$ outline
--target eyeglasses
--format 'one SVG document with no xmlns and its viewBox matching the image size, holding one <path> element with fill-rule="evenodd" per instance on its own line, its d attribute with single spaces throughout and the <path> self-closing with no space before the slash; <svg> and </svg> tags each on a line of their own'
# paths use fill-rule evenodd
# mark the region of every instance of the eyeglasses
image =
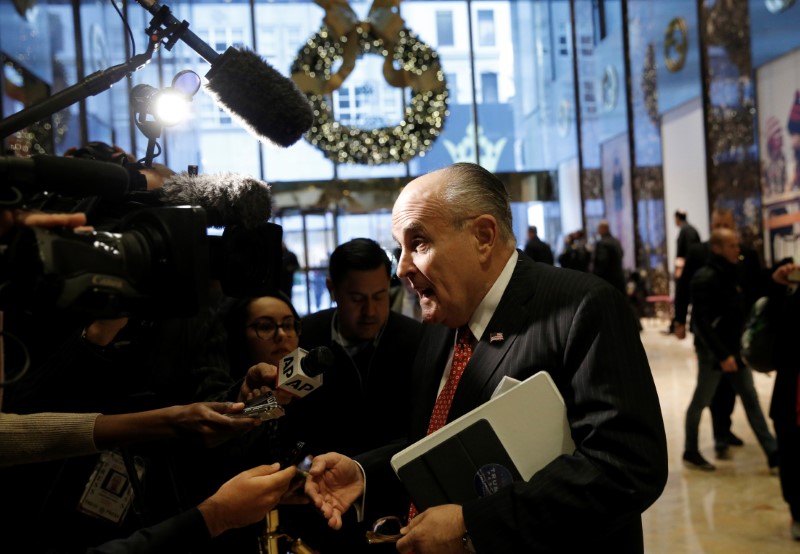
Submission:
<svg viewBox="0 0 800 554">
<path fill-rule="evenodd" d="M 283 330 L 284 334 L 289 337 L 299 336 L 301 329 L 301 321 L 293 318 L 287 318 L 280 324 L 269 318 L 264 318 L 256 321 L 246 326 L 248 328 L 253 328 L 257 336 L 260 340 L 276 340 L 277 338 L 279 329 Z"/>
<path fill-rule="evenodd" d="M 368 544 L 395 543 L 403 537 L 399 530 L 404 526 L 403 520 L 396 516 L 386 516 L 375 521 L 371 530 L 366 532 L 366 536 Z"/>
</svg>

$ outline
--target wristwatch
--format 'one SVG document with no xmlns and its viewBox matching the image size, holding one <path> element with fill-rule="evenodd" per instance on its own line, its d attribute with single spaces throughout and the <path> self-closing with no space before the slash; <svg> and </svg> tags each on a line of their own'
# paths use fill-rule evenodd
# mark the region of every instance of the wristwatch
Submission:
<svg viewBox="0 0 800 554">
<path fill-rule="evenodd" d="M 465 531 L 462 537 L 462 545 L 467 552 L 471 554 L 477 554 L 477 550 L 476 550 L 468 531 Z"/>
</svg>

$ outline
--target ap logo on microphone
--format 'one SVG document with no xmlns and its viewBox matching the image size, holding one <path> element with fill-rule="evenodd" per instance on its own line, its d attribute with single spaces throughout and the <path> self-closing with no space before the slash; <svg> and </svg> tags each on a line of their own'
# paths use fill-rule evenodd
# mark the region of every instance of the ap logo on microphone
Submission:
<svg viewBox="0 0 800 554">
<path fill-rule="evenodd" d="M 322 373 L 330 364 L 332 360 L 332 355 L 326 347 L 319 347 L 311 351 L 311 355 L 303 349 L 299 348 L 282 359 L 278 381 L 278 389 L 289 393 L 297 397 L 303 397 L 322 386 Z M 326 348 L 321 358 L 320 356 L 320 348 Z"/>
</svg>

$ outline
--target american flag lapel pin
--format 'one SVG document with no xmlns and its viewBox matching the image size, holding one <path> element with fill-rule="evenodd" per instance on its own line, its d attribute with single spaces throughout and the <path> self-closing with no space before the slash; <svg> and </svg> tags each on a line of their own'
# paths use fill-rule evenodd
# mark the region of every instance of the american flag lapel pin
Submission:
<svg viewBox="0 0 800 554">
<path fill-rule="evenodd" d="M 499 332 L 492 332 L 489 337 L 489 341 L 491 345 L 491 343 L 500 342 L 504 341 L 504 337 L 503 333 Z"/>
</svg>

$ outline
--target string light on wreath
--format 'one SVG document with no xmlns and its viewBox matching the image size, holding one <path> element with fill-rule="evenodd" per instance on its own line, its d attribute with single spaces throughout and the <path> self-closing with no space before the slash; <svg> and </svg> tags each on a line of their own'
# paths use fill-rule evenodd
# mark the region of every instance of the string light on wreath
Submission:
<svg viewBox="0 0 800 554">
<path fill-rule="evenodd" d="M 306 94 L 313 106 L 315 121 L 306 135 L 307 140 L 322 151 L 329 159 L 341 163 L 372 165 L 407 162 L 417 156 L 424 156 L 441 132 L 447 115 L 448 91 L 437 53 L 405 26 L 402 20 L 390 6 L 377 0 L 367 21 L 359 22 L 348 5 L 339 1 L 331 5 L 319 0 L 327 12 L 324 26 L 301 47 L 291 68 L 292 78 Z M 358 59 L 367 53 L 384 57 L 383 76 L 391 86 L 411 88 L 412 96 L 398 125 L 371 129 L 364 129 L 342 124 L 336 120 L 328 98 L 346 79 Z M 334 74 L 333 67 L 340 61 L 339 69 Z"/>
</svg>

